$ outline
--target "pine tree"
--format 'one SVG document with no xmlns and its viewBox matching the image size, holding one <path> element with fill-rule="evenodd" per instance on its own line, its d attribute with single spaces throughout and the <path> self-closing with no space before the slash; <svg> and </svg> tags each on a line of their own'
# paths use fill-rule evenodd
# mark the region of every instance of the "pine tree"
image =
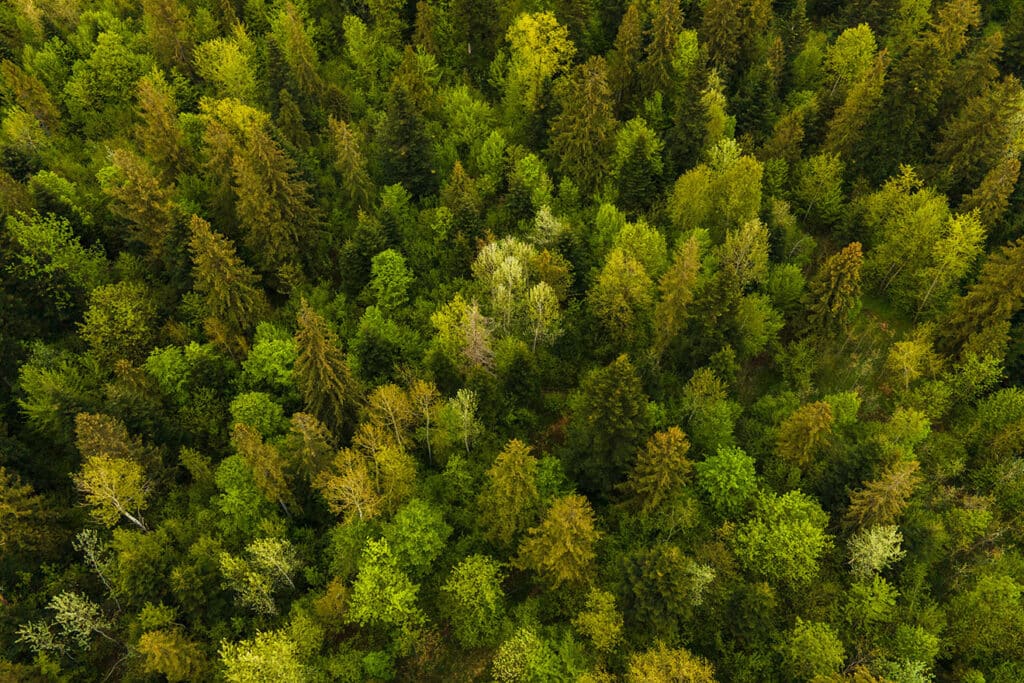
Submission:
<svg viewBox="0 0 1024 683">
<path fill-rule="evenodd" d="M 616 135 L 615 148 L 612 167 L 618 190 L 617 203 L 626 212 L 638 212 L 650 205 L 654 197 L 660 194 L 663 166 L 661 154 L 664 144 L 657 134 L 647 124 L 643 119 L 636 118 L 631 120 L 621 127 Z"/>
<path fill-rule="evenodd" d="M 582 192 L 589 194 L 598 189 L 598 184 L 607 172 L 614 145 L 614 133 L 617 126 L 611 106 L 611 91 L 608 85 L 606 67 L 603 58 L 594 57 L 575 69 L 556 86 L 555 93 L 562 110 L 550 123 L 550 150 L 561 173 L 575 182 Z"/>
<path fill-rule="evenodd" d="M 112 199 L 109 205 L 111 212 L 132 223 L 131 238 L 145 245 L 151 257 L 157 261 L 170 246 L 168 240 L 176 223 L 175 210 L 172 195 L 175 188 L 164 186 L 146 160 L 128 149 L 120 148 L 111 153 L 111 165 L 101 170 L 98 175 L 101 187 L 106 195 Z"/>
<path fill-rule="evenodd" d="M 271 21 L 273 36 L 289 68 L 292 80 L 299 93 L 314 101 L 323 88 L 323 83 L 318 72 L 319 65 L 315 46 L 309 31 L 295 3 L 287 0 Z"/>
<path fill-rule="evenodd" d="M 853 242 L 828 258 L 821 267 L 809 286 L 809 323 L 824 332 L 845 331 L 860 308 L 861 282 L 861 271 L 863 260 L 860 242 Z"/>
<path fill-rule="evenodd" d="M 337 335 L 329 327 L 326 320 L 303 299 L 297 317 L 298 326 L 295 338 L 298 353 L 294 370 L 297 384 L 306 404 L 307 411 L 319 419 L 338 435 L 350 426 L 351 407 L 355 401 L 355 384 L 338 342 Z"/>
<path fill-rule="evenodd" d="M 231 349 L 238 344 L 238 337 L 253 329 L 269 307 L 264 294 L 259 285 L 259 277 L 238 256 L 231 241 L 211 229 L 209 223 L 194 215 L 190 222 L 190 239 L 189 246 L 193 264 L 193 286 L 196 292 L 205 297 L 205 309 L 209 314 L 207 321 L 207 329 L 214 338 L 221 338 Z"/>
<path fill-rule="evenodd" d="M 189 14 L 188 8 L 177 0 L 142 0 L 142 22 L 148 44 L 162 66 L 168 69 L 185 67 L 190 62 L 193 45 L 192 37 L 196 30 Z"/>
<path fill-rule="evenodd" d="M 245 460 L 252 472 L 254 483 L 269 501 L 280 504 L 287 514 L 289 514 L 289 503 L 294 503 L 289 473 L 286 469 L 286 464 L 279 449 L 273 444 L 264 442 L 263 437 L 256 428 L 239 422 L 234 425 L 232 431 L 232 441 L 237 452 Z"/>
<path fill-rule="evenodd" d="M 573 494 L 555 499 L 539 526 L 529 530 L 529 537 L 521 543 L 518 556 L 515 561 L 519 567 L 536 571 L 551 588 L 557 588 L 564 584 L 579 584 L 589 579 L 595 555 L 594 546 L 601 534 L 596 528 L 593 510 L 588 500 L 582 495 Z"/>
<path fill-rule="evenodd" d="M 46 503 L 45 499 L 34 491 L 31 485 L 23 482 L 17 473 L 0 466 L 0 552 L 11 556 L 20 551 L 38 550 L 47 544 L 48 531 L 46 527 L 48 522 L 52 521 L 53 513 Z"/>
<path fill-rule="evenodd" d="M 622 355 L 605 367 L 596 369 L 587 374 L 581 383 L 579 393 L 574 403 L 569 429 L 569 443 L 573 456 L 569 464 L 571 473 L 590 491 L 607 493 L 612 485 L 622 480 L 649 428 L 646 397 L 634 367 L 626 355 Z"/>
</svg>

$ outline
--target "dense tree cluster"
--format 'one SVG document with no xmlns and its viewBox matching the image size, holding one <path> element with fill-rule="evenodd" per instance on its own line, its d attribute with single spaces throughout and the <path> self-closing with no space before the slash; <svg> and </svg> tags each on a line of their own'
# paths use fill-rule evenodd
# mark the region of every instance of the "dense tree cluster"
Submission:
<svg viewBox="0 0 1024 683">
<path fill-rule="evenodd" d="M 1024 416 L 1024 3 L 1014 0 L 418 0 L 76 0 L 18 0 L 0 4 L 0 681 L 443 681 L 1013 683 L 1024 677 Z"/>
</svg>

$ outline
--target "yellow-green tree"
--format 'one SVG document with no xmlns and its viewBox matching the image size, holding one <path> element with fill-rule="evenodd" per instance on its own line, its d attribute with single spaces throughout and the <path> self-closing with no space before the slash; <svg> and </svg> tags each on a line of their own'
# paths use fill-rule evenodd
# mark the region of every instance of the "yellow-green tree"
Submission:
<svg viewBox="0 0 1024 683">
<path fill-rule="evenodd" d="M 594 513 L 588 500 L 582 495 L 572 494 L 555 499 L 538 527 L 530 529 L 529 536 L 521 544 L 516 562 L 519 566 L 536 572 L 549 587 L 556 588 L 565 584 L 577 584 L 587 582 L 591 577 L 592 566 L 595 556 L 594 545 L 601 535 L 597 528 Z"/>
</svg>

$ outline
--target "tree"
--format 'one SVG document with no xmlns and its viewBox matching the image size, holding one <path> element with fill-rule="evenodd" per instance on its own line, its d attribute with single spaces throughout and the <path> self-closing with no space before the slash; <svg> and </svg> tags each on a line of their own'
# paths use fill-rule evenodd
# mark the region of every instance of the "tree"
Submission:
<svg viewBox="0 0 1024 683">
<path fill-rule="evenodd" d="M 141 513 L 147 506 L 149 484 L 145 479 L 142 466 L 137 462 L 101 454 L 86 457 L 79 472 L 74 478 L 76 486 L 84 495 L 93 515 L 97 521 L 108 527 L 113 527 L 123 517 L 143 531 L 148 530 Z"/>
<path fill-rule="evenodd" d="M 829 624 L 802 620 L 797 616 L 796 626 L 787 634 L 788 638 L 783 650 L 783 656 L 789 673 L 793 680 L 810 680 L 835 673 L 841 668 L 845 660 L 844 647 L 836 632 Z"/>
<path fill-rule="evenodd" d="M 45 545 L 47 537 L 47 524 L 53 513 L 47 507 L 45 499 L 34 491 L 32 486 L 23 482 L 16 472 L 11 472 L 0 466 L 0 551 L 6 554 L 35 549 Z"/>
<path fill-rule="evenodd" d="M 297 263 L 301 253 L 300 245 L 311 238 L 319 222 L 319 215 L 312 205 L 309 185 L 298 177 L 295 163 L 270 135 L 268 115 L 232 99 L 204 103 L 205 128 L 204 141 L 212 151 L 206 169 L 215 176 L 219 194 L 224 194 L 226 179 L 231 178 L 230 191 L 234 200 L 234 212 L 243 232 L 242 242 L 262 270 L 271 274 L 287 263 Z"/>
<path fill-rule="evenodd" d="M 294 591 L 295 587 L 292 575 L 301 566 L 293 546 L 285 539 L 267 537 L 254 540 L 245 548 L 245 557 L 240 557 L 225 553 L 220 554 L 220 569 L 228 586 L 236 592 L 238 601 L 243 605 L 261 614 L 277 614 L 277 608 L 274 594 L 286 585 Z"/>
<path fill-rule="evenodd" d="M 440 508 L 422 499 L 413 498 L 400 508 L 391 521 L 383 529 L 383 535 L 400 566 L 407 570 L 415 576 L 424 576 L 444 549 L 453 530 L 444 520 L 444 514 Z"/>
<path fill-rule="evenodd" d="M 513 124 L 513 129 L 525 135 L 532 119 L 541 109 L 551 83 L 556 76 L 568 67 L 575 53 L 575 47 L 569 38 L 567 29 L 559 24 L 554 14 L 547 12 L 529 14 L 520 14 L 509 27 L 506 37 L 509 44 L 509 62 L 505 82 L 504 102 L 507 120 Z"/>
<path fill-rule="evenodd" d="M 821 266 L 809 286 L 808 298 L 809 314 L 808 319 L 810 323 L 824 332 L 845 331 L 860 308 L 861 270 L 863 259 L 860 242 L 855 242 L 846 246 L 839 252 L 830 256 Z"/>
<path fill-rule="evenodd" d="M 195 29 L 187 8 L 176 0 L 142 0 L 142 21 L 148 44 L 161 64 L 167 68 L 184 67 L 191 57 L 192 46 L 192 35 Z"/>
<path fill-rule="evenodd" d="M 141 361 L 141 354 L 150 347 L 154 336 L 153 328 L 156 321 L 156 310 L 145 287 L 141 283 L 125 281 L 95 288 L 89 295 L 90 304 L 84 315 L 84 319 L 80 326 L 80 335 L 90 346 L 93 353 L 102 361 L 109 363 L 122 358 L 134 361 Z"/>
<path fill-rule="evenodd" d="M 829 442 L 833 430 L 834 417 L 831 405 L 823 400 L 803 405 L 786 418 L 779 427 L 776 445 L 776 449 L 780 458 L 803 469 L 811 465 L 815 457 Z"/>
<path fill-rule="evenodd" d="M 587 294 L 587 304 L 592 314 L 600 323 L 615 348 L 624 349 L 641 348 L 648 338 L 653 306 L 654 286 L 650 277 L 640 263 L 620 249 L 613 249 L 608 256 L 604 266 Z"/>
<path fill-rule="evenodd" d="M 309 29 L 303 19 L 298 8 L 293 2 L 287 1 L 271 19 L 273 37 L 288 66 L 292 80 L 300 93 L 310 98 L 316 98 L 324 87 L 318 72 L 319 64 L 315 46 Z"/>
<path fill-rule="evenodd" d="M 862 528 L 850 538 L 848 543 L 851 569 L 852 573 L 861 578 L 865 578 L 880 572 L 889 565 L 902 559 L 907 552 L 901 548 L 903 536 L 896 525 L 878 525 Z"/>
<path fill-rule="evenodd" d="M 550 129 L 550 150 L 559 171 L 565 176 L 572 178 L 583 193 L 590 194 L 597 188 L 599 180 L 606 175 L 615 145 L 614 133 L 617 126 L 611 106 L 611 91 L 608 85 L 606 64 L 602 57 L 593 57 L 558 81 L 555 88 L 555 98 L 561 106 L 560 113 L 552 119 Z"/>
<path fill-rule="evenodd" d="M 308 411 L 337 433 L 348 426 L 355 389 L 355 383 L 338 343 L 336 334 L 328 325 L 326 320 L 303 299 L 297 316 L 295 377 Z"/>
<path fill-rule="evenodd" d="M 671 649 L 663 643 L 658 643 L 656 648 L 634 654 L 630 659 L 626 677 L 627 683 L 655 683 L 659 681 L 678 681 L 684 683 L 715 683 L 714 668 L 710 663 L 682 648 Z"/>
<path fill-rule="evenodd" d="M 643 118 L 634 118 L 621 127 L 616 135 L 614 155 L 612 161 L 612 172 L 617 184 L 617 202 L 626 212 L 639 212 L 650 204 L 651 198 L 661 190 L 661 177 L 663 172 L 662 151 L 664 144 L 656 132 L 652 130 Z"/>
<path fill-rule="evenodd" d="M 203 674 L 207 666 L 199 644 L 186 638 L 180 628 L 162 628 L 147 631 L 140 636 L 137 647 L 144 660 L 143 668 L 147 672 L 165 676 L 169 683 L 175 683 L 194 680 Z"/>
<path fill-rule="evenodd" d="M 375 296 L 377 305 L 385 314 L 394 315 L 408 302 L 408 290 L 413 281 L 413 275 L 406 265 L 405 258 L 396 251 L 389 249 L 374 256 L 371 265 L 372 279 L 370 283 L 370 288 Z"/>
<path fill-rule="evenodd" d="M 485 473 L 486 479 L 478 499 L 478 507 L 481 512 L 480 519 L 488 537 L 504 545 L 511 545 L 518 535 L 526 531 L 538 517 L 540 501 L 537 485 L 538 459 L 530 454 L 530 447 L 513 438 L 498 455 L 492 465 Z"/>
<path fill-rule="evenodd" d="M 520 545 L 516 563 L 519 567 L 536 571 L 548 586 L 555 589 L 564 584 L 585 583 L 590 577 L 591 566 L 595 558 L 594 545 L 601 535 L 595 525 L 595 517 L 589 502 L 584 496 L 572 494 L 555 499 L 539 526 L 530 529 L 528 537 Z"/>
<path fill-rule="evenodd" d="M 701 268 L 700 243 L 695 235 L 691 235 L 688 239 L 678 244 L 673 255 L 672 263 L 659 280 L 658 287 L 660 296 L 655 305 L 654 314 L 654 349 L 662 354 L 683 330 L 687 317 L 687 307 L 693 301 Z"/>
<path fill-rule="evenodd" d="M 291 488 L 291 477 L 281 452 L 276 446 L 264 442 L 263 437 L 255 427 L 239 422 L 233 426 L 232 437 L 236 451 L 243 457 L 253 473 L 254 482 L 268 500 L 280 504 L 287 514 L 290 503 L 294 504 L 294 497 Z"/>
<path fill-rule="evenodd" d="M 623 617 L 616 607 L 614 595 L 608 592 L 593 587 L 587 596 L 585 609 L 579 613 L 573 620 L 574 627 L 589 638 L 599 652 L 608 652 L 613 650 L 620 640 L 623 627 Z"/>
<path fill-rule="evenodd" d="M 174 186 L 166 187 L 145 159 L 126 149 L 120 148 L 113 151 L 110 157 L 111 165 L 101 170 L 98 175 L 102 189 L 111 199 L 110 205 L 111 212 L 131 222 L 130 236 L 132 240 L 142 243 L 155 260 L 159 260 L 170 247 L 168 242 L 176 223 L 176 219 L 172 197 Z"/>
<path fill-rule="evenodd" d="M 645 511 L 655 510 L 675 496 L 679 495 L 692 475 L 693 463 L 685 457 L 690 449 L 690 444 L 682 430 L 677 427 L 671 427 L 664 431 L 656 433 L 649 439 L 644 449 L 639 452 L 635 466 L 625 486 L 640 504 L 641 508 Z"/>
<path fill-rule="evenodd" d="M 428 118 L 436 109 L 435 94 L 426 71 L 427 65 L 434 67 L 431 59 L 422 59 L 407 46 L 385 99 L 386 117 L 380 140 L 381 149 L 387 150 L 382 160 L 384 176 L 389 183 L 400 183 L 417 198 L 436 192 L 437 178 L 433 168 L 431 139 L 427 128 Z"/>
<path fill-rule="evenodd" d="M 547 282 L 541 281 L 529 289 L 526 295 L 526 312 L 531 340 L 531 350 L 535 352 L 539 342 L 549 344 L 555 341 L 561 333 L 561 320 L 562 316 L 557 295 L 554 290 Z"/>
<path fill-rule="evenodd" d="M 1005 214 L 1009 206 L 1009 199 L 1020 176 L 1021 162 L 1017 157 L 1005 158 L 990 169 L 978 185 L 968 194 L 964 196 L 958 211 L 964 214 L 977 210 L 982 224 L 990 229 L 998 224 Z"/>
<path fill-rule="evenodd" d="M 695 465 L 697 483 L 718 514 L 727 518 L 734 518 L 740 515 L 754 498 L 758 484 L 753 458 L 737 447 L 719 447 L 716 453 Z"/>
<path fill-rule="evenodd" d="M 241 260 L 230 240 L 212 230 L 208 222 L 193 214 L 190 223 L 190 236 L 189 247 L 193 264 L 193 286 L 196 292 L 204 297 L 204 308 L 209 314 L 206 325 L 208 334 L 227 343 L 233 349 L 238 343 L 237 338 L 252 329 L 269 308 L 265 295 L 259 285 L 259 276 Z"/>
<path fill-rule="evenodd" d="M 373 183 L 367 170 L 367 161 L 361 149 L 361 145 L 357 134 L 347 122 L 331 117 L 328 121 L 334 155 L 334 167 L 340 173 L 342 180 L 342 188 L 353 208 L 360 210 L 368 210 L 371 199 L 374 195 Z"/>
<path fill-rule="evenodd" d="M 934 151 L 934 162 L 937 166 L 936 174 L 953 195 L 960 195 L 977 186 L 987 174 L 1003 160 L 1017 157 L 1021 150 L 1019 141 L 1024 128 L 1024 90 L 1016 77 L 1010 76 L 988 86 L 982 93 L 966 102 L 956 116 L 946 123 Z"/>
<path fill-rule="evenodd" d="M 400 630 L 406 637 L 412 637 L 426 622 L 426 617 L 418 605 L 419 586 L 411 581 L 407 574 L 401 570 L 386 540 L 369 540 L 363 550 L 358 573 L 352 589 L 346 620 L 363 626 L 371 625 Z"/>
<path fill-rule="evenodd" d="M 608 81 L 614 100 L 616 111 L 621 115 L 634 112 L 638 106 L 641 92 L 640 83 L 636 76 L 642 55 L 644 40 L 640 3 L 634 0 L 628 3 L 620 22 L 612 50 L 608 56 Z"/>
<path fill-rule="evenodd" d="M 583 485 L 593 492 L 607 492 L 612 485 L 621 480 L 648 431 L 647 399 L 633 365 L 626 355 L 621 355 L 607 366 L 593 370 L 584 377 L 572 405 L 573 410 L 569 427 L 569 444 L 573 458 L 569 463 L 570 470 Z"/>
<path fill-rule="evenodd" d="M 470 555 L 453 568 L 448 578 L 441 588 L 443 595 L 443 611 L 452 624 L 455 636 L 462 646 L 469 648 L 491 645 L 497 638 L 505 612 L 505 595 L 501 585 L 503 575 L 501 564 L 486 555 Z"/>
<path fill-rule="evenodd" d="M 1024 284 L 1016 275 L 1024 266 L 1024 237 L 1002 247 L 988 256 L 982 266 L 978 279 L 965 294 L 954 301 L 942 335 L 949 346 L 966 342 L 973 336 L 995 328 L 1007 321 L 1024 306 Z"/>
<path fill-rule="evenodd" d="M 748 571 L 794 590 L 809 584 L 819 572 L 819 559 L 832 545 L 831 537 L 824 531 L 829 517 L 814 499 L 801 491 L 791 491 L 781 496 L 772 493 L 762 494 L 757 501 L 754 516 L 738 528 L 733 539 L 733 548 L 742 566 Z"/>
<path fill-rule="evenodd" d="M 863 488 L 850 494 L 850 505 L 846 514 L 846 521 L 861 527 L 895 522 L 903 512 L 921 479 L 917 460 L 907 460 L 894 463 L 886 468 L 878 479 L 867 482 Z"/>
<path fill-rule="evenodd" d="M 654 6 L 650 26 L 647 32 L 647 43 L 644 59 L 638 70 L 645 94 L 649 97 L 660 91 L 666 98 L 674 94 L 676 75 L 674 67 L 677 57 L 677 42 L 683 27 L 683 17 L 679 3 L 672 0 L 661 0 Z"/>
<path fill-rule="evenodd" d="M 297 643 L 285 631 L 257 632 L 254 638 L 236 643 L 221 642 L 220 655 L 224 670 L 225 679 L 230 683 L 300 683 L 308 678 L 308 670 L 301 660 Z"/>
</svg>

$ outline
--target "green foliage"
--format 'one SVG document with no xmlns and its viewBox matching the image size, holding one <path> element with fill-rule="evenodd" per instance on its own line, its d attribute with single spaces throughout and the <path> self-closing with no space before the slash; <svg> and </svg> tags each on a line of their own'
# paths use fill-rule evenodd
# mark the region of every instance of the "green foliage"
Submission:
<svg viewBox="0 0 1024 683">
<path fill-rule="evenodd" d="M 469 555 L 455 567 L 442 587 L 445 596 L 444 611 L 453 625 L 455 636 L 464 647 L 477 647 L 492 644 L 498 635 L 505 613 L 505 595 L 501 585 L 503 574 L 501 565 L 490 557 L 479 555 Z"/>
<path fill-rule="evenodd" d="M 735 447 L 724 447 L 718 449 L 716 454 L 695 465 L 697 483 L 715 510 L 721 515 L 728 518 L 734 518 L 743 512 L 752 500 L 757 488 L 757 479 L 753 460 L 740 449 Z"/>
<path fill-rule="evenodd" d="M 0 608 L 0 681 L 613 681 L 1016 682 L 1024 679 L 1024 517 L 1024 248 L 1020 170 L 1024 139 L 1024 6 L 1016 0 L 567 0 L 563 2 L 246 0 L 16 0 L 0 4 Z"/>
<path fill-rule="evenodd" d="M 832 539 L 825 531 L 828 518 L 817 502 L 806 494 L 798 491 L 792 491 L 781 496 L 763 493 L 757 501 L 753 517 L 737 528 L 733 544 L 738 559 L 746 569 L 767 579 L 796 590 L 810 583 L 818 573 L 821 555 L 832 546 Z"/>
</svg>

